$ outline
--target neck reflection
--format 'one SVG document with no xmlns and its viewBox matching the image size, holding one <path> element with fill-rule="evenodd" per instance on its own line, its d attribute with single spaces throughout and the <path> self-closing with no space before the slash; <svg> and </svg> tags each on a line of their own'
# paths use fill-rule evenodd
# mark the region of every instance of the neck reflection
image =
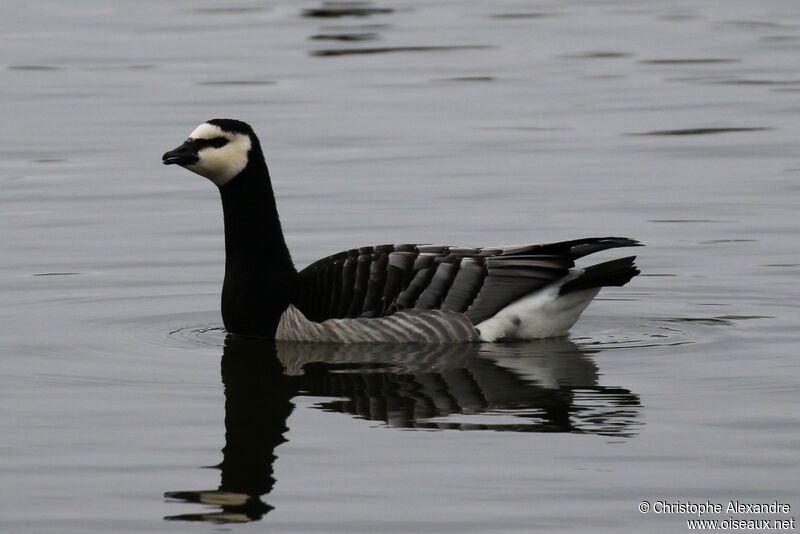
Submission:
<svg viewBox="0 0 800 534">
<path fill-rule="evenodd" d="M 287 420 L 293 409 L 291 399 L 295 393 L 290 379 L 284 373 L 273 343 L 235 336 L 227 336 L 220 366 L 225 395 L 225 443 L 222 462 L 214 467 L 221 471 L 221 482 L 217 490 L 185 491 L 166 492 L 166 498 L 215 506 L 217 510 L 207 512 L 165 517 L 169 520 L 202 521 L 220 523 L 253 521 L 260 519 L 273 508 L 261 500 L 261 496 L 270 493 L 275 483 L 274 473 L 275 448 L 286 440 Z"/>
</svg>

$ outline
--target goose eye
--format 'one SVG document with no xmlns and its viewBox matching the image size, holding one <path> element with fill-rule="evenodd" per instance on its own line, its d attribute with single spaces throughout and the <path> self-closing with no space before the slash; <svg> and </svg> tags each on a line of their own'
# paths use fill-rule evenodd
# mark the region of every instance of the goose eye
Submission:
<svg viewBox="0 0 800 534">
<path fill-rule="evenodd" d="M 223 137 L 215 137 L 217 138 L 210 139 L 208 142 L 209 145 L 215 148 L 220 148 L 226 145 L 229 141 L 227 138 Z"/>
</svg>

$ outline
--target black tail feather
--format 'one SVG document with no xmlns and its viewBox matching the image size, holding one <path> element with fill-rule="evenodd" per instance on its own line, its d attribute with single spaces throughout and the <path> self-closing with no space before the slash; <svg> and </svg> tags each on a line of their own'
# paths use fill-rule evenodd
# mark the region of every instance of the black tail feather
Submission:
<svg viewBox="0 0 800 534">
<path fill-rule="evenodd" d="M 559 291 L 561 295 L 580 290 L 608 286 L 622 286 L 629 282 L 632 278 L 640 273 L 639 269 L 634 265 L 635 256 L 620 258 L 586 267 L 581 275 L 569 281 L 562 285 Z"/>
<path fill-rule="evenodd" d="M 571 247 L 571 258 L 577 259 L 596 252 L 613 248 L 623 247 L 642 246 L 642 244 L 636 240 L 622 237 L 605 237 L 601 238 L 593 238 L 578 240 L 574 241 Z"/>
<path fill-rule="evenodd" d="M 508 247 L 503 248 L 503 256 L 509 255 L 531 254 L 535 254 L 539 255 L 544 254 L 563 255 L 575 260 L 590 254 L 608 249 L 621 247 L 642 246 L 641 243 L 633 239 L 622 237 L 592 237 L 574 240 L 543 244 Z"/>
</svg>

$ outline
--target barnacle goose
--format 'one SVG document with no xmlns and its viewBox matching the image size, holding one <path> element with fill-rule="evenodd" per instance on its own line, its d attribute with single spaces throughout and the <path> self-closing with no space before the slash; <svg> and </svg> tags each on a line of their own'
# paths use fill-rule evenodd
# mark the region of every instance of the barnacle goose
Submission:
<svg viewBox="0 0 800 534">
<path fill-rule="evenodd" d="M 221 307 L 225 329 L 231 333 L 275 339 L 328 342 L 420 342 L 443 343 L 530 339 L 565 335 L 602 286 L 622 286 L 639 273 L 631 256 L 576 269 L 574 260 L 605 249 L 640 245 L 636 240 L 617 237 L 590 238 L 536 245 L 472 248 L 408 244 L 369 246 L 344 251 L 319 260 L 299 272 L 295 269 L 283 235 L 266 162 L 258 139 L 250 125 L 233 119 L 212 119 L 198 126 L 181 146 L 162 155 L 163 164 L 176 164 L 211 180 L 220 190 L 224 215 L 226 260 Z"/>
</svg>

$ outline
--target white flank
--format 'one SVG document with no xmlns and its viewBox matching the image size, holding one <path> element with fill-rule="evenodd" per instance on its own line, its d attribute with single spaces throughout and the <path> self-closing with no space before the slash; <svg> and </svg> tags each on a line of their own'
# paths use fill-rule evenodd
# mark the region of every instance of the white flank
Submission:
<svg viewBox="0 0 800 534">
<path fill-rule="evenodd" d="M 204 148 L 197 153 L 199 159 L 196 164 L 186 165 L 187 169 L 209 179 L 218 186 L 222 186 L 241 172 L 246 166 L 248 162 L 248 154 L 251 147 L 251 141 L 249 135 L 227 132 L 214 124 L 203 123 L 190 134 L 191 139 L 212 139 L 220 137 L 228 139 L 228 143 L 219 148 L 211 147 Z"/>
<path fill-rule="evenodd" d="M 491 342 L 507 339 L 522 340 L 564 336 L 575 323 L 583 311 L 598 293 L 600 288 L 581 290 L 559 296 L 559 288 L 564 282 L 580 272 L 579 270 L 569 277 L 547 286 L 536 292 L 520 299 L 502 309 L 492 317 L 475 326 L 480 332 L 480 341 Z"/>
</svg>

